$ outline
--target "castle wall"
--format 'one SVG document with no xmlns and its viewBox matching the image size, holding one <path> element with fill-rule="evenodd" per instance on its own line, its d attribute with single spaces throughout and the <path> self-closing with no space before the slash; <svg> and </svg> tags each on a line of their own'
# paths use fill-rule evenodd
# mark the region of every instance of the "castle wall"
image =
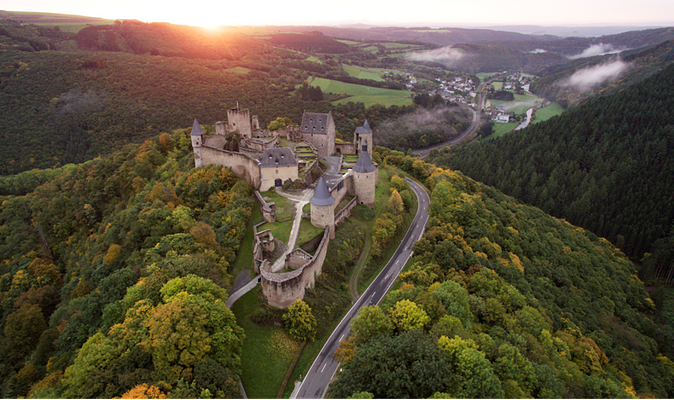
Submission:
<svg viewBox="0 0 674 400">
<path fill-rule="evenodd" d="M 279 142 L 279 136 L 275 135 L 272 139 L 263 139 L 257 138 L 249 139 L 245 140 L 245 146 L 252 150 L 262 152 L 268 148 L 275 147 Z"/>
<path fill-rule="evenodd" d="M 216 135 L 224 136 L 228 133 L 227 128 L 228 128 L 228 124 L 224 122 L 220 121 L 217 121 L 215 125 Z"/>
<path fill-rule="evenodd" d="M 336 225 L 341 223 L 347 218 L 351 215 L 351 211 L 358 203 L 358 199 L 359 198 L 355 197 L 341 210 L 335 215 L 335 223 Z"/>
<path fill-rule="evenodd" d="M 275 179 L 281 179 L 281 183 L 285 182 L 288 178 L 294 181 L 299 178 L 298 168 L 297 164 L 292 166 L 269 167 L 259 168 L 261 171 L 261 178 L 260 191 L 262 192 L 266 191 L 275 186 Z"/>
<path fill-rule="evenodd" d="M 356 145 L 353 143 L 335 143 L 335 152 L 343 154 L 356 154 Z"/>
<path fill-rule="evenodd" d="M 279 308 L 285 308 L 289 306 L 297 299 L 303 299 L 306 289 L 310 288 L 314 286 L 316 277 L 322 273 L 322 267 L 326 257 L 330 234 L 330 229 L 326 229 L 321 242 L 314 256 L 304 264 L 300 266 L 294 271 L 286 273 L 273 273 L 269 271 L 271 267 L 267 259 L 260 268 L 261 274 L 260 284 L 264 295 L 270 305 Z M 299 264 L 305 256 L 301 256 L 300 252 L 294 251 L 285 261 L 291 260 L 292 263 Z"/>
<path fill-rule="evenodd" d="M 344 198 L 348 193 L 348 188 L 347 181 L 351 178 L 348 176 L 342 180 L 339 185 L 339 183 L 332 188 L 330 192 L 331 195 L 335 200 L 334 204 L 335 208 Z"/>
<path fill-rule="evenodd" d="M 234 176 L 241 179 L 245 179 L 252 183 L 254 188 L 260 188 L 261 176 L 260 168 L 256 160 L 244 154 L 223 150 L 208 146 L 203 146 L 200 148 L 203 165 L 218 165 L 230 168 Z M 195 148 L 195 152 L 200 149 Z"/>
</svg>

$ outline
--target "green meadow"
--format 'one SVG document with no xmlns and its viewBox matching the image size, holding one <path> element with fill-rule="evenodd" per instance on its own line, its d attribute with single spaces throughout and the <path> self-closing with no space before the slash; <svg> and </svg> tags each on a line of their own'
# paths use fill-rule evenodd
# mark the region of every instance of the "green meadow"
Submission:
<svg viewBox="0 0 674 400">
<path fill-rule="evenodd" d="M 361 85 L 347 83 L 321 78 L 315 78 L 309 83 L 313 86 L 319 86 L 323 92 L 339 94 L 348 94 L 350 97 L 333 102 L 333 104 L 342 104 L 350 102 L 363 102 L 366 108 L 377 103 L 386 106 L 396 105 L 400 106 L 413 104 L 410 92 L 399 90 L 372 87 Z"/>
<path fill-rule="evenodd" d="M 561 114 L 564 110 L 558 103 L 553 103 L 548 106 L 539 109 L 535 111 L 535 118 L 531 123 L 535 123 L 547 120 L 553 117 Z"/>
</svg>

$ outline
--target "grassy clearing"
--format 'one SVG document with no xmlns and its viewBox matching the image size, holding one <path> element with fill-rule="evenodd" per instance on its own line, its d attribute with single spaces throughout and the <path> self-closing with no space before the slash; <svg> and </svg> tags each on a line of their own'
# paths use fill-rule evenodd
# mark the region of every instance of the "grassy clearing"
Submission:
<svg viewBox="0 0 674 400">
<path fill-rule="evenodd" d="M 503 88 L 503 82 L 496 81 L 491 83 L 495 90 L 502 90 Z M 492 101 L 492 105 L 495 100 L 491 100 Z"/>
<path fill-rule="evenodd" d="M 377 69 L 361 68 L 363 67 L 345 65 L 343 68 L 350 76 L 361 79 L 368 79 L 376 81 L 385 81 L 381 76 L 384 70 Z"/>
<path fill-rule="evenodd" d="M 314 238 L 320 234 L 321 234 L 326 230 L 323 228 L 317 228 L 311 224 L 310 220 L 303 219 L 300 224 L 300 228 L 295 246 L 296 249 L 302 244 Z"/>
<path fill-rule="evenodd" d="M 357 45 L 361 43 L 359 42 L 347 40 L 336 40 L 339 42 L 349 45 Z"/>
<path fill-rule="evenodd" d="M 524 95 L 520 95 L 514 94 L 514 101 L 490 100 L 492 107 L 501 106 L 505 108 L 507 112 L 513 112 L 517 114 L 522 114 L 526 112 L 529 108 L 533 107 L 535 102 L 539 99 L 537 96 L 531 94 L 525 93 Z"/>
<path fill-rule="evenodd" d="M 478 78 L 482 81 L 484 81 L 488 78 L 494 75 L 499 74 L 499 72 L 491 72 L 487 73 L 480 73 L 476 74 Z"/>
<path fill-rule="evenodd" d="M 555 116 L 562 114 L 564 110 L 560 105 L 556 103 L 552 103 L 552 104 L 546 107 L 539 109 L 535 111 L 535 119 L 531 122 L 534 123 L 541 122 L 549 119 Z"/>
<path fill-rule="evenodd" d="M 269 190 L 260 194 L 264 197 L 268 197 L 272 200 L 269 201 L 275 202 L 275 214 L 277 222 L 282 222 L 291 221 L 294 217 L 294 204 L 289 201 L 288 199 L 277 193 L 273 190 Z"/>
<path fill-rule="evenodd" d="M 321 60 L 314 56 L 309 56 L 309 57 L 305 59 L 305 61 L 309 61 L 314 62 L 321 64 L 324 63 Z"/>
<path fill-rule="evenodd" d="M 310 85 L 321 87 L 322 91 L 339 94 L 343 93 L 352 96 L 347 98 L 333 102 L 333 104 L 344 104 L 350 101 L 357 102 L 362 102 L 367 107 L 377 103 L 387 106 L 394 105 L 408 105 L 412 104 L 412 99 L 407 91 L 379 88 L 347 83 L 321 78 L 314 78 Z"/>
<path fill-rule="evenodd" d="M 301 344 L 288 336 L 282 327 L 272 326 L 259 326 L 250 320 L 250 316 L 259 311 L 261 298 L 260 287 L 258 286 L 242 297 L 235 303 L 232 309 L 237 319 L 237 324 L 244 329 L 246 337 L 244 341 L 242 353 L 242 370 L 241 379 L 249 398 L 275 398 L 294 356 Z"/>
<path fill-rule="evenodd" d="M 267 229 L 270 229 L 274 237 L 282 241 L 284 244 L 288 244 L 289 237 L 292 227 L 293 222 L 294 221 L 291 220 L 284 222 L 266 223 L 259 228 L 259 231 L 263 231 Z"/>
<path fill-rule="evenodd" d="M 227 68 L 229 69 L 225 69 L 222 71 L 236 74 L 247 74 L 253 70 L 243 67 L 236 66 L 238 67 Z"/>
<path fill-rule="evenodd" d="M 492 134 L 486 138 L 488 140 L 496 138 L 504 135 L 510 132 L 520 124 L 511 122 L 509 123 L 495 123 L 494 126 L 494 130 Z"/>
</svg>

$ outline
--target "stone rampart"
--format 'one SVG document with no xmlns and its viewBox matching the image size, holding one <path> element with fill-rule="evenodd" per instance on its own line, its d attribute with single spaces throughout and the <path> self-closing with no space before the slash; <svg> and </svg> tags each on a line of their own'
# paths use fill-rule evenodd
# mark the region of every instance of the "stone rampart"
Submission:
<svg viewBox="0 0 674 400">
<path fill-rule="evenodd" d="M 203 166 L 212 164 L 229 167 L 236 178 L 244 179 L 252 183 L 253 187 L 257 190 L 260 186 L 261 180 L 261 174 L 258 161 L 244 154 L 224 150 L 209 146 L 204 145 L 201 149 Z"/>
<path fill-rule="evenodd" d="M 344 154 L 356 154 L 356 145 L 353 143 L 335 143 L 335 150 L 337 153 Z"/>
<path fill-rule="evenodd" d="M 335 215 L 335 223 L 336 225 L 341 223 L 342 222 L 351 215 L 351 211 L 358 203 L 358 198 L 354 197 L 346 206 Z"/>
<path fill-rule="evenodd" d="M 261 208 L 263 217 L 266 221 L 271 223 L 276 222 L 275 215 L 275 202 L 267 202 L 257 189 L 254 192 L 256 200 L 257 200 Z"/>
<path fill-rule="evenodd" d="M 318 247 L 314 257 L 300 249 L 295 250 L 286 256 L 286 268 L 294 269 L 293 271 L 280 273 L 275 273 L 271 272 L 271 266 L 268 260 L 264 260 L 260 268 L 261 279 L 260 282 L 263 293 L 270 305 L 279 308 L 285 308 L 289 306 L 297 299 L 303 299 L 306 289 L 314 287 L 316 277 L 322 273 L 322 266 L 325 260 L 330 239 L 330 229 L 328 228 L 324 233 L 321 242 Z"/>
</svg>

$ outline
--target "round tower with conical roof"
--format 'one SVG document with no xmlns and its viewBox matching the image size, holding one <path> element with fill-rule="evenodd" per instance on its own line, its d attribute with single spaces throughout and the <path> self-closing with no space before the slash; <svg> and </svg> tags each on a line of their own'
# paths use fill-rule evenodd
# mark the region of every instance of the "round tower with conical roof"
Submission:
<svg viewBox="0 0 674 400">
<path fill-rule="evenodd" d="M 323 177 L 319 177 L 314 194 L 310 201 L 311 205 L 311 224 L 322 229 L 327 227 L 334 228 L 334 203 L 335 201 L 331 194 Z"/>
<path fill-rule="evenodd" d="M 203 162 L 202 158 L 201 149 L 204 142 L 204 132 L 200 126 L 196 118 L 195 117 L 194 121 L 191 134 L 191 138 L 195 163 L 195 167 L 198 168 L 203 166 Z"/>
<path fill-rule="evenodd" d="M 354 193 L 358 198 L 358 202 L 371 208 L 374 208 L 375 200 L 375 188 L 378 176 L 377 171 L 378 167 L 373 164 L 367 149 L 368 144 L 367 141 L 363 141 L 362 149 L 359 154 L 358 160 L 356 164 L 353 168 L 353 183 Z"/>
</svg>

